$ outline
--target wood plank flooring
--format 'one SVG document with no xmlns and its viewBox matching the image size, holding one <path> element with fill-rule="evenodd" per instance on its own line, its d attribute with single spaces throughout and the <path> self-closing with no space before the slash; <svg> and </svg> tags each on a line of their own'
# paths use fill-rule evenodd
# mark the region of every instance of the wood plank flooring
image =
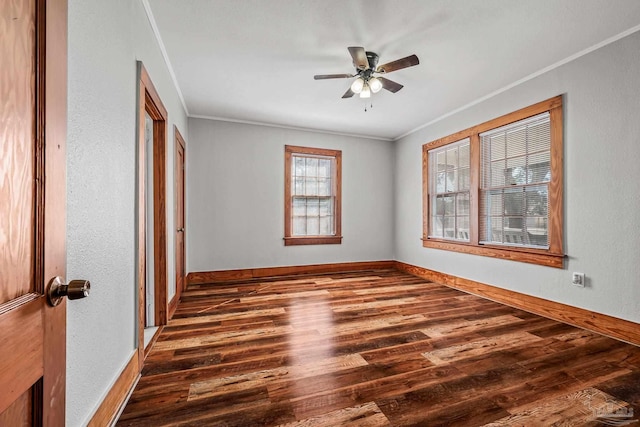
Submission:
<svg viewBox="0 0 640 427">
<path fill-rule="evenodd" d="M 393 270 L 355 272 L 191 286 L 183 295 L 174 317 L 163 330 L 146 361 L 141 378 L 117 424 L 121 426 L 489 426 L 586 426 L 639 424 L 640 414 L 640 348 L 499 304 Z"/>
</svg>

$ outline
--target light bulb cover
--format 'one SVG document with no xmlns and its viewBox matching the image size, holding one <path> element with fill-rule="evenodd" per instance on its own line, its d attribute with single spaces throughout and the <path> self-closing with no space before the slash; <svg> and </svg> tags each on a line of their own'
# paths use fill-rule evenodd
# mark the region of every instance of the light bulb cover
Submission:
<svg viewBox="0 0 640 427">
<path fill-rule="evenodd" d="M 358 77 L 358 78 L 354 80 L 351 86 L 351 91 L 357 94 L 361 93 L 365 84 L 364 80 L 360 77 Z"/>
<path fill-rule="evenodd" d="M 361 97 L 359 98 L 370 98 L 371 96 L 371 91 L 368 85 L 366 84 L 365 84 L 362 89 L 359 96 Z"/>
<path fill-rule="evenodd" d="M 383 86 L 382 81 L 375 77 L 373 77 L 368 81 L 368 85 L 373 93 L 377 93 L 378 92 L 382 89 Z"/>
</svg>

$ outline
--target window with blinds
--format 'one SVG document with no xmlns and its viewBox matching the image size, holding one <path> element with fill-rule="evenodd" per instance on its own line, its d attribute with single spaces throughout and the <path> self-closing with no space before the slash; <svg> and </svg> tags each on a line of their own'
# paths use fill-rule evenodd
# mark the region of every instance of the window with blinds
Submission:
<svg viewBox="0 0 640 427">
<path fill-rule="evenodd" d="M 551 179 L 551 133 L 549 112 L 545 113 L 498 128 L 480 134 L 481 154 L 480 225 L 480 243 L 543 248 L 548 248 L 548 203 L 549 183 Z"/>
<path fill-rule="evenodd" d="M 341 242 L 341 151 L 306 147 L 285 146 L 285 169 L 286 173 L 285 186 L 285 245 L 333 244 Z"/>
<path fill-rule="evenodd" d="M 431 209 L 430 222 L 430 237 L 452 240 L 469 241 L 470 189 L 470 139 L 466 139 L 429 151 L 430 188 L 429 193 Z"/>
<path fill-rule="evenodd" d="M 562 268 L 564 264 L 563 241 L 563 115 L 562 96 L 556 96 L 422 145 L 423 182 L 423 222 L 422 245 L 428 248 L 460 252 Z"/>
</svg>

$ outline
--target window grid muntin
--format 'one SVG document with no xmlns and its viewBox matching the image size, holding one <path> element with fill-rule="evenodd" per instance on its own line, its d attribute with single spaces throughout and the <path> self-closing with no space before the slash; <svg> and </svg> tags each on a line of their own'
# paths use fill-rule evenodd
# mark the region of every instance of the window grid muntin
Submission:
<svg viewBox="0 0 640 427">
<path fill-rule="evenodd" d="M 291 179 L 293 184 L 291 194 L 291 235 L 296 237 L 317 236 L 335 236 L 335 181 L 336 177 L 335 170 L 335 157 L 329 156 L 291 153 Z M 304 214 L 296 213 L 296 201 L 304 205 Z M 321 206 L 323 202 L 326 206 L 324 215 Z M 320 188 L 320 182 L 324 183 L 322 192 Z M 317 213 L 315 213 L 315 205 L 317 205 Z M 308 212 L 311 205 L 312 213 Z"/>
<path fill-rule="evenodd" d="M 455 241 L 470 242 L 470 181 L 471 177 L 470 152 L 470 139 L 467 138 L 429 151 L 430 188 L 431 214 L 430 218 L 429 237 Z M 466 198 L 466 213 L 460 212 L 463 207 Z M 460 155 L 461 150 L 466 151 L 466 158 Z M 453 175 L 455 179 L 449 180 L 449 174 Z M 455 159 L 450 155 L 455 152 Z M 440 226 L 437 224 L 440 219 Z M 440 162 L 444 160 L 444 165 Z"/>
</svg>

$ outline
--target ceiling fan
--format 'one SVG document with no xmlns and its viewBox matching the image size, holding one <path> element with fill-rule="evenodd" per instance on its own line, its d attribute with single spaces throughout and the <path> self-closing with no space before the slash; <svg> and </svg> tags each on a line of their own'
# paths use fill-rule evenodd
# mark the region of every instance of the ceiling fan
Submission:
<svg viewBox="0 0 640 427">
<path fill-rule="evenodd" d="M 347 47 L 353 59 L 353 63 L 356 68 L 356 74 L 335 74 L 315 75 L 314 80 L 357 77 L 342 98 L 350 98 L 355 94 L 359 94 L 361 98 L 369 98 L 372 93 L 377 93 L 383 88 L 393 93 L 398 91 L 404 87 L 400 84 L 381 76 L 374 76 L 375 73 L 384 74 L 420 64 L 419 59 L 415 54 L 378 66 L 379 56 L 373 52 L 367 51 L 362 47 Z"/>
</svg>

